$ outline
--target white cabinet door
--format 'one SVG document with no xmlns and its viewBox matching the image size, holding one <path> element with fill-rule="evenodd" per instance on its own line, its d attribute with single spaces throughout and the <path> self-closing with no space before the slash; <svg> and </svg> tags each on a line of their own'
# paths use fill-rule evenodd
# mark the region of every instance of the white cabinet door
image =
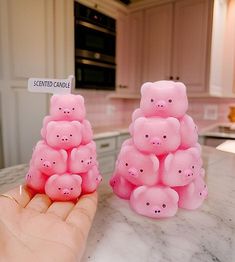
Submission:
<svg viewBox="0 0 235 262">
<path fill-rule="evenodd" d="M 40 137 L 40 130 L 42 123 L 42 119 L 47 112 L 48 102 L 48 96 L 44 94 L 32 94 L 27 91 L 27 81 L 29 77 L 50 77 L 54 75 L 53 30 L 53 15 L 54 13 L 52 0 L 39 0 L 35 1 L 27 0 L 0 0 L 0 51 L 1 57 L 0 68 L 0 82 L 2 123 L 3 143 L 5 166 L 28 162 L 32 153 L 32 148 Z"/>
<path fill-rule="evenodd" d="M 179 1 L 175 3 L 174 36 L 173 65 L 173 72 L 174 80 L 178 80 L 184 82 L 188 88 L 188 91 L 192 93 L 198 93 L 206 91 L 206 80 L 208 56 L 208 36 L 210 32 L 208 28 L 209 12 L 209 6 L 212 1 L 204 0 L 185 0 L 183 1 Z"/>
<path fill-rule="evenodd" d="M 145 12 L 144 23 L 144 44 L 143 49 L 144 53 L 143 58 L 143 82 L 149 81 L 153 82 L 156 81 L 170 78 L 171 66 L 171 58 L 172 36 L 172 20 L 173 4 L 166 4 L 147 9 Z"/>
</svg>

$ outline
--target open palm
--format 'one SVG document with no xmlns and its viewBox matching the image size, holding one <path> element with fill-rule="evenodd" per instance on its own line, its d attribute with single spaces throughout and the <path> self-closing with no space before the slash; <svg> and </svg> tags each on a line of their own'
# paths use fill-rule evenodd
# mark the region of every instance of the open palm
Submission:
<svg viewBox="0 0 235 262">
<path fill-rule="evenodd" d="M 53 261 L 62 262 L 79 261 L 83 253 L 85 247 L 86 241 L 96 209 L 97 203 L 97 192 L 82 196 L 76 204 L 71 202 L 52 202 L 46 195 L 40 194 L 33 196 L 26 187 L 18 188 L 10 191 L 4 196 L 0 196 L 0 261 L 22 261 L 26 262 L 31 261 Z"/>
</svg>

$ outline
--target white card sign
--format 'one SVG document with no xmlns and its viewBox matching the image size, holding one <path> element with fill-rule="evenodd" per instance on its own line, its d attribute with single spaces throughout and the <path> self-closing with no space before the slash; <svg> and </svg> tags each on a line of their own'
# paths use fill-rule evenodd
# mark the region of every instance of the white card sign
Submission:
<svg viewBox="0 0 235 262">
<path fill-rule="evenodd" d="M 37 78 L 29 78 L 28 83 L 28 91 L 33 92 L 45 93 L 60 94 L 70 94 L 71 92 L 71 88 L 73 87 L 74 83 L 74 77 L 75 76 L 71 75 L 67 78 L 69 79 L 57 79 Z"/>
</svg>

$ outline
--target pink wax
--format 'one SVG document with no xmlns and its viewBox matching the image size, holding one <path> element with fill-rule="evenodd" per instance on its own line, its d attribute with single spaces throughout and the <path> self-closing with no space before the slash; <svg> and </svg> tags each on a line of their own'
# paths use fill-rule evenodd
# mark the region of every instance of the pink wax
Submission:
<svg viewBox="0 0 235 262">
<path fill-rule="evenodd" d="M 174 216 L 177 212 L 178 208 L 191 209 L 195 209 L 199 207 L 207 196 L 207 188 L 204 181 L 200 146 L 197 142 L 198 138 L 197 128 L 192 118 L 186 114 L 188 107 L 188 101 L 186 93 L 186 88 L 183 83 L 170 81 L 159 81 L 154 83 L 148 82 L 142 85 L 140 107 L 133 112 L 132 119 L 129 129 L 132 138 L 124 141 L 116 163 L 114 174 L 110 181 L 114 193 L 119 197 L 129 200 L 130 206 L 136 213 L 153 218 L 165 218 Z"/>
<path fill-rule="evenodd" d="M 26 184 L 36 192 L 41 193 L 46 193 L 53 201 L 68 201 L 77 199 L 82 194 L 90 193 L 96 190 L 102 179 L 98 169 L 98 164 L 96 160 L 96 146 L 94 141 L 92 140 L 93 134 L 89 121 L 85 119 L 86 113 L 83 96 L 69 94 L 67 95 L 53 95 L 51 99 L 50 108 L 50 114 L 44 118 L 43 125 L 41 131 L 42 139 L 37 144 L 34 149 L 30 163 L 30 167 L 26 177 Z"/>
</svg>

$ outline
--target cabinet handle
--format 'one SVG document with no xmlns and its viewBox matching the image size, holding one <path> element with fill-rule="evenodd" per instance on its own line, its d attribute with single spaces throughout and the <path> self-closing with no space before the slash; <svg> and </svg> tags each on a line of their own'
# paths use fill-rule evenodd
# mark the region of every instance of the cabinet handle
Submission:
<svg viewBox="0 0 235 262">
<path fill-rule="evenodd" d="M 170 76 L 169 79 L 172 80 L 173 80 L 173 76 Z"/>
<path fill-rule="evenodd" d="M 104 148 L 109 147 L 109 143 L 104 143 L 106 144 L 102 144 L 101 143 L 100 148 Z"/>
<path fill-rule="evenodd" d="M 177 75 L 176 80 L 179 80 L 181 78 L 178 76 Z"/>
</svg>

